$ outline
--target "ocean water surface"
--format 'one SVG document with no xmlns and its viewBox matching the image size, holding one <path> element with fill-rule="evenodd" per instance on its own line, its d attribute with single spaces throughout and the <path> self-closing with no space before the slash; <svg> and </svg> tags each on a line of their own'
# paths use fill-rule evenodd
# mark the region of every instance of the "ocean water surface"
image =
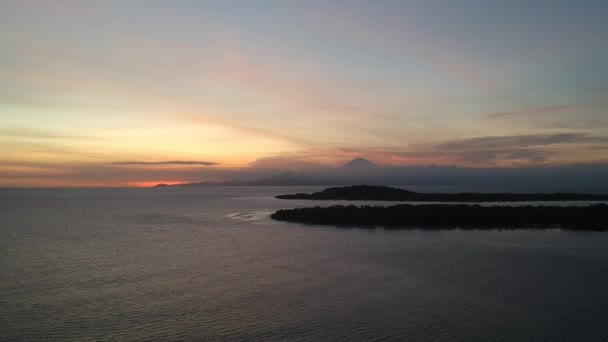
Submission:
<svg viewBox="0 0 608 342">
<path fill-rule="evenodd" d="M 308 205 L 312 202 L 276 200 L 274 194 L 316 191 L 321 187 L 206 187 L 198 188 L 104 189 L 0 189 L 0 341 L 164 340 L 253 341 L 608 341 L 608 317 L 604 312 L 608 304 L 608 233 L 595 232 L 541 231 L 393 231 L 310 226 L 270 221 L 267 216 L 277 209 Z"/>
</svg>

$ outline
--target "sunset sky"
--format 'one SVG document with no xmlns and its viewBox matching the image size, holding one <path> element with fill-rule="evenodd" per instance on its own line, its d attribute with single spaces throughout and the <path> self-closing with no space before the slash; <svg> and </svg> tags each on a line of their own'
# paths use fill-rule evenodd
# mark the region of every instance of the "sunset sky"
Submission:
<svg viewBox="0 0 608 342">
<path fill-rule="evenodd" d="M 452 0 L 388 1 L 56 1 L 0 0 L 0 186 L 137 186 L 157 183 L 233 179 L 243 170 L 324 168 L 337 166 L 359 156 L 385 166 L 426 165 L 454 165 L 464 167 L 517 167 L 608 162 L 608 1 L 534 1 Z"/>
</svg>

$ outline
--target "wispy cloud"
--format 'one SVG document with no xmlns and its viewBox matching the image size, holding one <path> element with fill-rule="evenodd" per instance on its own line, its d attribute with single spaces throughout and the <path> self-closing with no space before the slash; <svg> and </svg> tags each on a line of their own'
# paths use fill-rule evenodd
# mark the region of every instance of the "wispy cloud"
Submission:
<svg viewBox="0 0 608 342">
<path fill-rule="evenodd" d="M 599 129 L 608 128 L 608 120 L 602 119 L 591 119 L 587 120 L 583 120 L 567 121 L 557 122 L 551 125 L 552 128 L 567 129 L 582 129 L 586 130 L 593 129 Z"/>
<path fill-rule="evenodd" d="M 477 167 L 526 166 L 551 163 L 584 162 L 596 162 L 602 159 L 601 153 L 608 149 L 608 136 L 567 132 L 565 133 L 494 136 L 484 136 L 424 144 L 414 144 L 406 148 L 401 146 L 353 147 L 322 148 L 312 149 L 260 159 L 250 164 L 252 168 L 296 169 L 319 169 L 336 166 L 358 157 L 365 157 L 381 165 L 393 166 L 408 165 L 451 165 Z"/>
<path fill-rule="evenodd" d="M 478 137 L 460 140 L 450 141 L 437 145 L 438 149 L 445 150 L 474 149 L 511 148 L 522 148 L 534 146 L 539 146 L 560 144 L 581 143 L 587 143 L 608 142 L 608 137 L 598 136 L 582 133 L 559 133 L 555 134 L 524 135 L 502 136 L 496 136 Z"/>
<path fill-rule="evenodd" d="M 64 163 L 49 162 L 45 163 L 40 162 L 36 163 L 7 160 L 0 159 L 0 187 L 5 186 L 125 186 L 146 184 L 151 185 L 159 183 L 176 183 L 206 181 L 237 180 L 250 180 L 264 178 L 277 174 L 277 170 L 254 168 L 206 167 L 188 167 L 188 165 L 172 164 L 167 167 L 163 164 L 129 164 L 68 162 Z"/>
<path fill-rule="evenodd" d="M 577 106 L 573 104 L 559 104 L 561 105 L 538 106 L 512 111 L 497 112 L 486 115 L 488 119 L 505 119 L 515 117 L 527 116 L 532 115 L 539 115 L 560 113 L 569 111 L 575 109 Z"/>
<path fill-rule="evenodd" d="M 564 148 L 575 146 L 583 152 L 593 146 L 606 146 L 608 142 L 608 137 L 581 133 L 559 133 L 555 134 L 549 134 L 476 137 L 450 141 L 428 146 L 417 146 L 411 151 L 403 152 L 398 155 L 412 159 L 423 158 L 445 158 L 456 164 L 463 165 L 469 164 L 490 166 L 494 165 L 510 165 L 533 164 L 548 162 L 554 157 L 562 153 Z"/>
<path fill-rule="evenodd" d="M 172 161 L 155 161 L 151 162 L 139 161 L 131 161 L 115 162 L 110 164 L 119 165 L 138 165 L 142 166 L 153 165 L 198 165 L 207 166 L 218 165 L 218 163 L 205 161 L 190 161 L 174 160 Z"/>
<path fill-rule="evenodd" d="M 16 138 L 21 139 L 97 139 L 91 136 L 77 135 L 64 134 L 41 130 L 20 128 L 2 128 L 0 131 L 0 138 L 4 137 L 14 139 Z"/>
</svg>

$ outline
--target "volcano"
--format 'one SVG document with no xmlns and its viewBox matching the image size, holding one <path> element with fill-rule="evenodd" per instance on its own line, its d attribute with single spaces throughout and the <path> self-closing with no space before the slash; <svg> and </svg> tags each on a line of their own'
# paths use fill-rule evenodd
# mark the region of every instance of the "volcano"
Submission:
<svg viewBox="0 0 608 342">
<path fill-rule="evenodd" d="M 378 169 L 379 167 L 375 164 L 366 159 L 362 158 L 356 158 L 343 165 L 342 168 L 344 170 L 351 171 L 355 171 L 359 172 L 364 171 L 373 171 Z"/>
</svg>

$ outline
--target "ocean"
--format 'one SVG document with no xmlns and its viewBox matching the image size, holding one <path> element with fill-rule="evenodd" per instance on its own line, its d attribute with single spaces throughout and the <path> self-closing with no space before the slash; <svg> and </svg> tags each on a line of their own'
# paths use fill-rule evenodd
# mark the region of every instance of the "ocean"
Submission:
<svg viewBox="0 0 608 342">
<path fill-rule="evenodd" d="M 150 341 L 608 341 L 608 317 L 603 310 L 608 306 L 608 233 L 551 230 L 539 231 L 440 231 L 368 229 L 302 225 L 271 221 L 268 216 L 277 209 L 315 204 L 308 202 L 273 199 L 276 194 L 315 191 L 322 187 L 203 187 L 191 188 L 60 189 L 0 189 L 0 341 L 82 341 L 95 340 Z"/>
</svg>

